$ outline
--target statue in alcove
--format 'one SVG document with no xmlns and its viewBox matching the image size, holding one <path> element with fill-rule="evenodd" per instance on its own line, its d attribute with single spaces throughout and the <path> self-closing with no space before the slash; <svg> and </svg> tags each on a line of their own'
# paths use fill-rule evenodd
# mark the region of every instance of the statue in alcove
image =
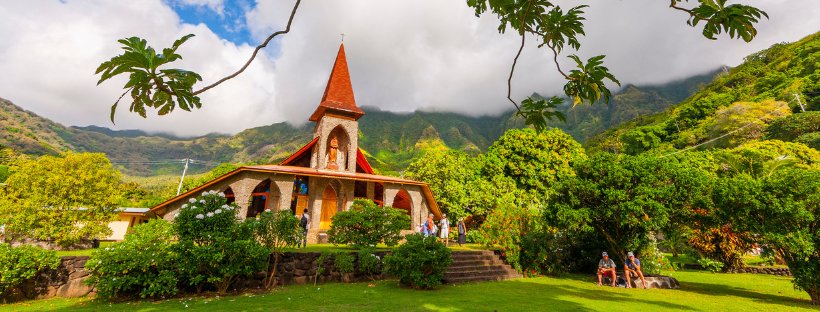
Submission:
<svg viewBox="0 0 820 312">
<path fill-rule="evenodd" d="M 328 153 L 328 157 L 326 169 L 337 170 L 340 168 L 337 164 L 338 146 L 338 141 L 336 136 L 335 136 L 331 138 L 330 145 L 330 149 Z"/>
</svg>

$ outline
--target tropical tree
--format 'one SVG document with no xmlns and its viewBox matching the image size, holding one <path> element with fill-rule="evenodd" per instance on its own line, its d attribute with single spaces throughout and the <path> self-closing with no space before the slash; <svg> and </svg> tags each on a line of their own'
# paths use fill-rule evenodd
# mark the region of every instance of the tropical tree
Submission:
<svg viewBox="0 0 820 312">
<path fill-rule="evenodd" d="M 277 270 L 278 263 L 285 249 L 294 246 L 298 244 L 298 238 L 302 228 L 299 227 L 300 219 L 294 218 L 290 210 L 282 210 L 277 212 L 265 211 L 261 214 L 258 220 L 254 221 L 254 229 L 257 240 L 268 252 L 273 259 L 273 263 L 267 267 L 267 278 L 265 284 L 266 288 L 270 288 L 276 285 L 278 281 L 275 277 Z"/>
<path fill-rule="evenodd" d="M 540 41 L 538 47 L 547 47 L 551 52 L 557 70 L 567 81 L 563 91 L 576 105 L 583 102 L 594 104 L 602 100 L 608 103 L 613 95 L 604 82 L 608 81 L 620 85 L 618 81 L 603 64 L 604 55 L 594 56 L 585 61 L 573 54 L 568 56 L 578 66 L 568 72 L 561 68 L 557 57 L 568 48 L 577 50 L 581 47 L 579 37 L 584 35 L 584 9 L 589 6 L 581 4 L 566 11 L 548 0 L 466 0 L 467 5 L 475 10 L 476 16 L 488 11 L 496 14 L 501 22 L 498 29 L 501 34 L 511 29 L 521 36 L 521 46 L 512 64 L 508 81 L 508 92 L 507 97 L 527 123 L 540 131 L 546 130 L 546 123 L 554 117 L 565 121 L 563 114 L 554 109 L 564 100 L 556 96 L 549 99 L 537 98 L 527 98 L 519 104 L 511 98 L 511 81 L 527 35 L 535 36 Z M 185 111 L 201 107 L 200 94 L 240 74 L 248 67 L 260 50 L 265 47 L 277 35 L 288 33 L 301 1 L 296 0 L 285 29 L 272 34 L 260 45 L 256 47 L 249 60 L 236 72 L 196 91 L 192 88 L 197 81 L 201 81 L 201 76 L 193 72 L 179 69 L 159 68 L 182 58 L 175 50 L 194 35 L 184 36 L 158 54 L 145 40 L 135 37 L 119 40 L 126 52 L 101 64 L 97 70 L 97 74 L 102 74 L 98 84 L 125 72 L 130 75 L 123 94 L 111 107 L 111 121 L 121 98 L 130 93 L 131 100 L 130 111 L 146 117 L 146 108 L 158 109 L 160 116 L 172 112 L 177 105 Z M 682 3 L 689 0 L 670 0 L 670 8 L 681 11 L 689 17 L 687 24 L 693 27 L 703 24 L 702 34 L 707 38 L 714 40 L 716 35 L 726 33 L 749 42 L 757 35 L 755 24 L 768 14 L 754 7 L 740 4 L 726 5 L 727 0 L 697 0 L 697 6 L 690 8 L 681 7 Z"/>
<path fill-rule="evenodd" d="M 60 245 L 70 245 L 84 238 L 109 236 L 111 231 L 107 224 L 117 218 L 117 204 L 120 200 L 118 183 L 120 176 L 103 154 L 79 153 L 68 153 L 61 157 L 47 156 L 30 160 L 19 160 L 12 170 L 14 174 L 7 179 L 5 188 L 0 197 L 0 223 L 7 224 L 6 233 L 13 233 L 42 240 L 52 239 Z"/>
<path fill-rule="evenodd" d="M 540 201 L 544 196 L 548 196 L 560 176 L 573 176 L 573 164 L 586 158 L 583 148 L 571 137 L 558 129 L 544 132 L 537 132 L 530 129 L 514 129 L 508 131 L 488 149 L 481 172 L 485 179 L 496 185 L 511 184 L 523 193 L 515 202 L 522 203 L 529 201 Z"/>
<path fill-rule="evenodd" d="M 543 219 L 546 225 L 581 233 L 594 233 L 605 240 L 616 258 L 625 259 L 628 251 L 637 250 L 648 245 L 653 234 L 670 225 L 687 223 L 693 212 L 708 202 L 709 191 L 714 181 L 708 172 L 682 165 L 675 161 L 648 156 L 615 155 L 603 153 L 573 165 L 575 175 L 561 178 L 543 213 Z"/>
<path fill-rule="evenodd" d="M 387 206 L 382 207 L 368 199 L 356 199 L 350 209 L 336 213 L 331 219 L 332 223 L 328 232 L 328 242 L 334 244 L 346 244 L 359 249 L 382 243 L 388 246 L 396 246 L 402 239 L 400 231 L 410 229 L 410 216 L 403 210 Z"/>
<path fill-rule="evenodd" d="M 713 196 L 715 204 L 722 208 L 714 211 L 716 217 L 729 223 L 738 229 L 754 233 L 767 252 L 779 254 L 788 266 L 794 277 L 793 282 L 796 288 L 806 291 L 810 295 L 813 305 L 820 305 L 820 170 L 812 169 L 794 169 L 777 173 L 761 179 L 754 179 L 748 175 L 741 175 L 730 178 L 717 186 Z"/>
<path fill-rule="evenodd" d="M 484 214 L 487 207 L 483 190 L 481 176 L 477 173 L 483 164 L 483 157 L 471 157 L 464 152 L 452 150 L 428 152 L 410 165 L 407 171 L 408 176 L 413 179 L 424 182 L 428 184 L 442 212 L 452 217 L 465 217 L 476 214 Z"/>
</svg>

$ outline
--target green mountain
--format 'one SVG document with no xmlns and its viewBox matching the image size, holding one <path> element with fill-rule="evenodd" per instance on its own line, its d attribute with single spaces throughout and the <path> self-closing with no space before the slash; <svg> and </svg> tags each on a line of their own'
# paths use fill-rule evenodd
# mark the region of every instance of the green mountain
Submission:
<svg viewBox="0 0 820 312">
<path fill-rule="evenodd" d="M 682 148 L 708 142 L 707 148 L 729 148 L 748 142 L 765 139 L 768 125 L 774 123 L 790 123 L 792 119 L 805 123 L 814 120 L 801 115 L 803 110 L 811 111 L 820 110 L 820 32 L 793 43 L 777 43 L 769 48 L 746 57 L 743 64 L 721 75 L 685 100 L 657 114 L 641 116 L 612 128 L 586 141 L 585 146 L 588 151 L 603 150 L 616 152 L 637 153 L 654 149 Z M 795 124 L 791 127 L 805 127 L 809 129 L 811 125 Z M 727 136 L 713 142 L 708 141 L 723 135 Z M 789 124 L 777 126 L 788 128 Z"/>
<path fill-rule="evenodd" d="M 181 138 L 167 134 L 151 134 L 138 130 L 113 130 L 98 126 L 78 127 L 66 127 L 23 109 L 0 97 L 0 129 L 4 129 L 0 138 L 0 145 L 4 145 L 32 155 L 58 154 L 67 151 L 105 153 L 125 174 L 147 176 L 179 173 L 183 169 L 178 159 L 191 158 L 212 164 L 229 162 L 262 164 L 280 162 L 312 139 L 313 122 L 297 127 L 282 123 L 248 129 L 233 136 L 214 134 L 192 138 Z M 359 120 L 360 147 L 367 153 L 374 168 L 381 173 L 397 175 L 422 154 L 432 150 L 455 149 L 471 154 L 485 152 L 506 130 L 525 127 L 523 120 L 510 111 L 497 116 L 471 117 L 450 113 L 417 111 L 413 113 L 402 114 L 364 107 L 366 115 Z M 565 106 L 560 109 L 567 115 L 568 123 L 554 121 L 549 126 L 560 128 L 581 142 L 609 128 L 636 117 L 648 115 L 664 110 L 683 98 L 687 97 L 713 78 L 714 72 L 657 86 L 627 86 L 616 95 L 610 104 Z M 211 168 L 194 165 L 188 171 L 195 174 L 207 171 Z"/>
</svg>

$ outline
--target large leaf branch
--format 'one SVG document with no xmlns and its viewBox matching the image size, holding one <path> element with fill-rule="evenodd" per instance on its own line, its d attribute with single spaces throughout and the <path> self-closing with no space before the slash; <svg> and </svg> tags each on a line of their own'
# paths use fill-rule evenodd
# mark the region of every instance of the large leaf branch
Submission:
<svg viewBox="0 0 820 312">
<path fill-rule="evenodd" d="M 285 30 L 278 31 L 272 34 L 261 44 L 257 46 L 248 61 L 236 72 L 217 81 L 197 91 L 193 91 L 193 85 L 202 79 L 200 75 L 194 72 L 178 69 L 159 69 L 159 67 L 183 58 L 175 51 L 194 34 L 190 34 L 176 40 L 171 48 L 163 49 L 162 54 L 157 54 L 153 48 L 147 45 L 146 40 L 135 37 L 118 40 L 124 47 L 125 53 L 114 57 L 109 61 L 102 63 L 97 69 L 95 74 L 102 74 L 97 85 L 122 73 L 130 73 L 129 80 L 124 87 L 125 91 L 112 106 L 110 118 L 113 124 L 116 110 L 119 103 L 126 94 L 130 94 L 133 101 L 128 110 L 137 113 L 145 119 L 147 107 L 159 109 L 158 114 L 163 115 L 170 113 L 178 106 L 184 110 L 189 111 L 193 108 L 201 108 L 201 102 L 198 95 L 219 85 L 224 82 L 233 78 L 245 71 L 255 58 L 260 50 L 268 45 L 273 38 L 290 31 L 293 19 L 301 1 L 297 0 L 289 17 Z"/>
</svg>

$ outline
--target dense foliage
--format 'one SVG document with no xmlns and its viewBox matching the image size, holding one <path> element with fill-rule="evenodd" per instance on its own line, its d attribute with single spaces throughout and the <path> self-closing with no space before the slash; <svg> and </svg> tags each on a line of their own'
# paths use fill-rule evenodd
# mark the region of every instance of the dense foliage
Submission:
<svg viewBox="0 0 820 312">
<path fill-rule="evenodd" d="M 12 248 L 7 243 L 0 243 L 0 294 L 16 287 L 25 279 L 33 277 L 41 270 L 49 268 L 56 269 L 60 262 L 60 258 L 56 256 L 55 251 L 44 250 L 38 247 L 30 246 L 26 245 Z"/>
<path fill-rule="evenodd" d="M 12 170 L 14 174 L 7 179 L 5 189 L 0 195 L 0 223 L 5 224 L 7 233 L 44 240 L 52 239 L 60 245 L 70 245 L 77 242 L 82 238 L 105 237 L 111 233 L 108 223 L 117 217 L 117 204 L 120 200 L 118 182 L 120 173 L 111 168 L 110 164 L 103 154 L 80 154 L 68 153 L 62 157 L 44 156 L 37 159 L 21 159 L 16 162 Z"/>
<path fill-rule="evenodd" d="M 137 225 L 131 228 L 132 232 L 126 234 L 123 242 L 115 243 L 103 249 L 97 249 L 84 267 L 92 274 L 85 282 L 95 287 L 99 297 L 106 298 L 126 296 L 155 297 L 177 294 L 178 288 L 177 256 L 172 250 L 174 235 L 172 224 L 162 219 L 153 219 L 146 223 Z"/>
<path fill-rule="evenodd" d="M 395 276 L 401 284 L 418 289 L 428 289 L 433 288 L 441 284 L 441 280 L 446 269 L 452 262 L 450 249 L 438 242 L 433 238 L 426 238 L 420 234 L 412 234 L 405 236 L 406 242 L 393 249 L 392 253 L 385 257 L 384 262 L 387 272 Z"/>
<path fill-rule="evenodd" d="M 784 259 L 793 274 L 795 287 L 808 292 L 814 305 L 820 305 L 820 170 L 810 170 L 796 169 L 778 173 L 762 179 L 754 179 L 745 175 L 733 177 L 717 187 L 714 197 L 717 205 L 724 208 L 714 211 L 717 217 L 728 222 L 740 229 L 754 233 L 767 252 L 777 254 Z"/>
<path fill-rule="evenodd" d="M 487 217 L 478 230 L 478 242 L 483 245 L 489 247 L 500 247 L 506 260 L 515 268 L 519 270 L 525 269 L 530 269 L 540 263 L 533 263 L 523 262 L 519 259 L 522 252 L 522 240 L 525 240 L 525 235 L 536 235 L 542 231 L 542 225 L 538 222 L 540 217 L 540 210 L 532 207 L 524 208 L 509 204 L 503 205 L 495 208 Z"/>
<path fill-rule="evenodd" d="M 258 243 L 254 235 L 253 222 L 239 222 L 235 204 L 228 205 L 223 193 L 204 192 L 200 197 L 191 199 L 188 204 L 183 205 L 179 212 L 174 217 L 174 228 L 178 241 L 173 246 L 173 250 L 178 256 L 178 265 L 181 278 L 183 282 L 196 287 L 197 292 L 201 291 L 205 285 L 213 285 L 219 293 L 224 293 L 239 275 L 251 274 L 268 269 L 267 261 L 268 249 Z"/>
<path fill-rule="evenodd" d="M 410 216 L 403 210 L 386 206 L 382 207 L 368 199 L 356 199 L 348 211 L 337 212 L 331 219 L 332 223 L 328 232 L 328 242 L 334 244 L 345 244 L 357 248 L 361 248 L 382 243 L 388 246 L 396 246 L 403 237 L 399 234 L 403 230 L 410 229 Z"/>
<path fill-rule="evenodd" d="M 441 211 L 454 219 L 461 217 L 466 217 L 473 214 L 484 214 L 487 208 L 485 202 L 489 200 L 484 197 L 481 178 L 478 171 L 483 164 L 483 157 L 471 157 L 462 151 L 448 150 L 444 151 L 429 152 L 411 164 L 407 172 L 410 178 L 428 183 L 431 191 Z"/>
<path fill-rule="evenodd" d="M 299 219 L 294 218 L 290 210 L 283 210 L 278 212 L 264 211 L 254 223 L 253 226 L 257 241 L 264 247 L 274 260 L 272 265 L 267 268 L 267 277 L 265 285 L 268 288 L 275 286 L 278 280 L 274 278 L 277 271 L 279 259 L 286 248 L 292 247 L 298 244 L 298 239 L 301 231 Z"/>
<path fill-rule="evenodd" d="M 622 260 L 626 258 L 626 252 L 638 250 L 649 244 L 653 233 L 670 224 L 684 223 L 694 208 L 707 201 L 712 182 L 707 172 L 682 165 L 676 161 L 648 156 L 618 156 L 604 153 L 593 156 L 588 161 L 578 162 L 573 168 L 576 174 L 561 179 L 543 214 L 545 224 L 570 231 L 593 232 L 607 241 L 611 257 Z"/>
<path fill-rule="evenodd" d="M 358 254 L 358 259 L 357 263 L 359 271 L 365 274 L 372 280 L 374 280 L 372 276 L 381 272 L 383 265 L 381 257 L 374 254 L 375 249 L 372 247 L 368 247 L 361 250 Z"/>
</svg>

